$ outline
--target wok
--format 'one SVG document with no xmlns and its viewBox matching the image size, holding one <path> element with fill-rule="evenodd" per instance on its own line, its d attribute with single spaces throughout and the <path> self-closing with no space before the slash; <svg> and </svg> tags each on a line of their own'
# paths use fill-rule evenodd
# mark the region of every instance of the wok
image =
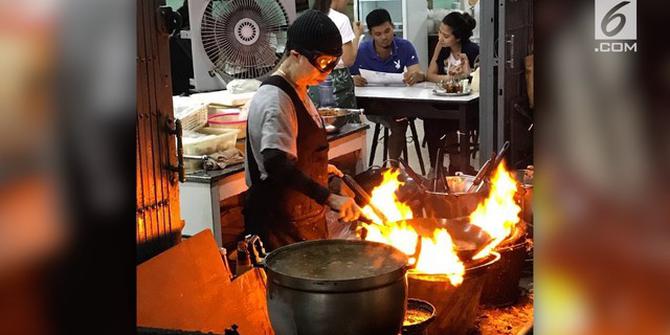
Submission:
<svg viewBox="0 0 670 335">
<path fill-rule="evenodd" d="M 479 227 L 470 223 L 467 217 L 461 217 L 452 219 L 436 218 L 417 218 L 404 221 L 413 227 L 419 235 L 426 237 L 431 237 L 435 229 L 441 228 L 445 228 L 451 237 L 456 247 L 457 254 L 462 262 L 468 262 L 494 239 L 491 236 Z"/>
</svg>

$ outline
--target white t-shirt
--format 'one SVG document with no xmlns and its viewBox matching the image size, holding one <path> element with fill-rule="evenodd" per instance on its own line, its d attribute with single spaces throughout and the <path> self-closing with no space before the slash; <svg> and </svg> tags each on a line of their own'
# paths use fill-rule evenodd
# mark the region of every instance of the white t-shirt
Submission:
<svg viewBox="0 0 670 335">
<path fill-rule="evenodd" d="M 460 59 L 456 59 L 453 52 L 451 52 L 447 60 L 447 68 L 451 67 L 452 66 L 456 66 L 461 65 L 461 61 Z"/>
<path fill-rule="evenodd" d="M 348 17 L 344 14 L 337 11 L 331 8 L 328 13 L 329 18 L 334 22 L 338 29 L 341 35 L 343 45 L 350 42 L 354 39 L 354 35 L 351 23 Z M 336 67 L 339 68 L 344 67 L 342 58 L 340 59 Z"/>
<path fill-rule="evenodd" d="M 262 151 L 266 149 L 276 149 L 286 152 L 292 159 L 297 159 L 298 118 L 290 96 L 276 86 L 270 85 L 262 85 L 257 91 L 249 104 L 247 135 L 251 146 L 246 148 L 247 152 L 251 150 L 261 174 L 261 180 L 267 178 L 267 173 L 263 164 Z M 303 103 L 315 123 L 322 129 L 324 125 L 318 112 L 311 99 L 307 98 Z M 251 186 L 251 179 L 247 160 L 245 159 L 246 181 L 247 185 Z"/>
</svg>

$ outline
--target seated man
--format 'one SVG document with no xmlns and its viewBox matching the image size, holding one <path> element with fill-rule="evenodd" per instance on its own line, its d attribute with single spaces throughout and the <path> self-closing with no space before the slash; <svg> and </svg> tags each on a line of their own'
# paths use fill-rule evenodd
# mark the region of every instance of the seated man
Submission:
<svg viewBox="0 0 670 335">
<path fill-rule="evenodd" d="M 360 44 L 355 62 L 350 69 L 355 86 L 364 86 L 368 83 L 360 74 L 360 69 L 391 73 L 404 73 L 404 82 L 409 86 L 426 79 L 420 67 L 418 57 L 414 47 L 409 41 L 395 37 L 393 24 L 389 13 L 384 9 L 376 9 L 367 14 L 366 21 L 372 40 L 366 40 Z M 407 119 L 389 116 L 369 115 L 368 119 L 376 123 L 380 123 L 391 130 L 389 141 L 389 158 L 397 160 L 400 156 L 405 145 L 405 137 L 407 126 Z"/>
</svg>

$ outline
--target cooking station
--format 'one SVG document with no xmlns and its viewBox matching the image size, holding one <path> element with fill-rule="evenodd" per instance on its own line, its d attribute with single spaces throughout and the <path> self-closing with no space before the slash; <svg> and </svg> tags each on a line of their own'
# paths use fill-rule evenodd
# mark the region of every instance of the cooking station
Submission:
<svg viewBox="0 0 670 335">
<path fill-rule="evenodd" d="M 295 0 L 267 0 L 263 6 L 248 6 L 245 1 L 191 1 L 183 5 L 191 26 L 179 33 L 180 16 L 159 0 L 138 2 L 138 64 L 136 210 L 136 321 L 138 334 L 289 335 L 406 335 L 533 334 L 533 176 L 532 155 L 526 160 L 515 159 L 521 152 L 519 124 L 507 114 L 525 107 L 522 86 L 504 67 L 514 68 L 514 51 L 524 55 L 525 36 L 512 37 L 481 36 L 481 84 L 447 97 L 433 92 L 435 84 L 426 82 L 407 87 L 355 87 L 358 110 L 332 107 L 319 108 L 329 143 L 328 160 L 346 173 L 328 180 L 329 192 L 342 194 L 349 207 L 329 203 L 338 197 L 327 196 L 328 207 L 339 208 L 352 222 L 339 221 L 337 211 L 326 211 L 326 234 L 313 235 L 321 239 L 299 237 L 283 244 L 248 233 L 243 214 L 245 191 L 244 149 L 248 111 L 255 117 L 271 110 L 239 99 L 220 100 L 218 95 L 257 95 L 260 81 L 279 67 L 286 49 L 287 31 L 297 17 Z M 458 120 L 460 132 L 468 135 L 468 140 L 460 141 L 459 155 L 471 156 L 471 150 L 481 144 L 479 170 L 469 174 L 445 175 L 441 168 L 433 175 L 413 171 L 409 163 L 401 160 L 389 167 L 368 166 L 367 123 L 336 123 L 360 114 Z M 185 65 L 191 73 L 180 93 L 171 90 L 171 43 L 185 35 L 192 48 Z M 316 231 L 322 227 L 308 220 L 321 219 L 324 211 L 312 201 L 295 204 L 299 214 L 286 222 L 284 227 Z M 303 140 L 319 150 L 309 149 L 318 169 L 326 162 L 322 130 L 313 127 L 301 132 L 318 134 L 318 141 Z M 275 188 L 287 194 L 290 186 L 262 182 L 256 185 L 270 185 L 256 204 L 273 204 Z M 189 156 L 208 163 L 214 154 L 218 170 L 187 170 Z M 235 63 L 230 50 L 236 38 L 244 38 L 245 67 Z M 261 205 L 278 218 L 261 215 L 261 221 L 274 229 L 282 212 Z M 490 33 L 493 16 L 487 12 L 481 32 Z M 175 106 L 176 101 L 202 102 L 199 106 Z M 505 4 L 510 8 L 529 2 L 521 0 Z M 318 57 L 334 65 L 337 57 Z M 318 210 L 302 212 L 304 203 Z M 295 66 L 318 66 L 300 60 Z M 255 57 L 245 57 L 263 53 L 263 64 Z M 321 178 L 328 175 L 322 170 L 313 172 Z M 328 91 L 326 80 L 318 91 Z"/>
<path fill-rule="evenodd" d="M 138 267 L 138 321 L 142 334 L 194 334 L 211 332 L 215 334 L 366 334 L 412 335 L 427 334 L 526 334 L 532 325 L 532 212 L 528 203 L 532 198 L 532 170 L 509 171 L 498 155 L 503 156 L 506 151 L 502 150 L 486 162 L 479 176 L 445 176 L 445 191 L 429 190 L 429 180 L 412 178 L 412 170 L 386 168 L 368 169 L 346 184 L 352 186 L 365 215 L 358 224 L 355 234 L 347 239 L 317 240 L 295 243 L 267 252 L 258 236 L 246 236 L 233 250 L 220 248 L 210 230 L 206 229 Z M 422 201 L 408 206 L 414 198 Z M 483 191 L 473 191 L 481 184 Z M 166 310 L 164 306 L 181 306 Z"/>
</svg>

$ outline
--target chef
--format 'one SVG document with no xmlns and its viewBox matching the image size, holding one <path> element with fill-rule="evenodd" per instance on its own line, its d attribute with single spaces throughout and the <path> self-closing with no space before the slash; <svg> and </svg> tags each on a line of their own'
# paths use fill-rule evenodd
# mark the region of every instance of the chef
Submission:
<svg viewBox="0 0 670 335">
<path fill-rule="evenodd" d="M 342 40 L 337 27 L 327 15 L 315 10 L 308 10 L 298 17 L 288 29 L 286 53 L 277 71 L 264 81 L 254 96 L 249 106 L 246 147 L 247 157 L 245 161 L 246 182 L 249 187 L 244 209 L 245 223 L 248 232 L 258 234 L 269 249 L 305 240 L 324 239 L 328 236 L 325 215 L 328 208 L 338 211 L 341 221 L 351 221 L 359 218 L 360 210 L 352 198 L 331 193 L 327 188 L 328 174 L 343 175 L 338 169 L 328 163 L 328 145 L 323 121 L 307 94 L 307 88 L 324 80 L 337 64 L 342 53 Z"/>
</svg>

